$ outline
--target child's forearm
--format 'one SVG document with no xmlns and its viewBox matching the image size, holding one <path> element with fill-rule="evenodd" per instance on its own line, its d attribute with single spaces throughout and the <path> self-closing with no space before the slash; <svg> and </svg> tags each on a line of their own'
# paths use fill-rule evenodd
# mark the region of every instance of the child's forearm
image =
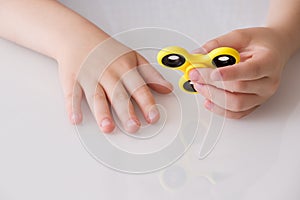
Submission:
<svg viewBox="0 0 300 200">
<path fill-rule="evenodd" d="M 271 0 L 270 3 L 270 7 L 269 14 L 267 20 L 267 26 L 273 28 L 279 32 L 284 39 L 286 44 L 283 48 L 285 48 L 286 51 L 290 51 L 290 54 L 292 54 L 300 48 L 300 0 Z"/>
<path fill-rule="evenodd" d="M 34 50 L 51 57 L 59 61 L 65 59 L 85 56 L 84 53 L 87 52 L 104 39 L 109 36 L 90 22 L 71 10 L 54 0 L 28 0 L 24 1 L 16 0 L 0 0 L 0 37 L 10 40 L 16 43 Z"/>
</svg>

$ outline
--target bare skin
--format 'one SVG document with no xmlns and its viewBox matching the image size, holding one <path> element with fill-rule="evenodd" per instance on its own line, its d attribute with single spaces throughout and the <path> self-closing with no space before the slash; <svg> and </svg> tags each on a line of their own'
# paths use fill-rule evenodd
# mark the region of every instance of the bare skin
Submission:
<svg viewBox="0 0 300 200">
<path fill-rule="evenodd" d="M 112 42 L 121 48 L 127 48 L 126 53 L 121 56 L 108 66 L 102 66 L 99 59 L 99 68 L 91 68 L 78 76 L 82 62 L 92 50 L 99 44 L 110 39 L 109 35 L 83 17 L 54 0 L 0 0 L 0 37 L 7 39 L 53 58 L 58 62 L 60 79 L 65 98 L 66 109 L 71 122 L 77 124 L 82 121 L 81 102 L 84 95 L 88 101 L 91 110 L 101 130 L 107 133 L 112 132 L 116 126 L 110 111 L 110 104 L 112 105 L 124 127 L 129 132 L 136 132 L 141 124 L 133 108 L 132 99 L 134 99 L 140 107 L 146 120 L 150 123 L 155 123 L 159 118 L 159 113 L 155 105 L 155 100 L 149 88 L 161 93 L 170 93 L 173 87 L 140 55 L 115 41 Z M 266 27 L 261 27 L 236 30 L 208 42 L 198 51 L 202 53 L 206 53 L 217 47 L 226 46 L 235 48 L 240 52 L 242 60 L 239 64 L 213 70 L 207 69 L 190 71 L 190 78 L 195 84 L 195 88 L 206 98 L 205 107 L 215 113 L 231 118 L 240 118 L 250 113 L 272 96 L 276 91 L 280 82 L 281 74 L 287 61 L 300 48 L 300 0 L 272 0 Z M 111 93 L 112 87 L 117 89 L 119 95 L 115 96 Z M 115 50 L 108 48 L 106 52 L 113 55 Z M 131 75 L 124 78 L 125 73 Z M 102 76 L 96 76 L 101 72 Z"/>
<path fill-rule="evenodd" d="M 300 0 L 289 0 L 285 1 L 277 0 L 271 0 L 270 9 L 266 27 L 257 27 L 245 29 L 235 30 L 229 33 L 209 41 L 195 52 L 206 53 L 216 48 L 223 46 L 233 47 L 239 51 L 241 56 L 241 62 L 237 64 L 230 66 L 213 70 L 209 69 L 191 70 L 189 75 L 194 84 L 196 90 L 207 99 L 204 104 L 207 109 L 217 114 L 232 118 L 240 118 L 249 114 L 271 97 L 276 91 L 280 82 L 282 72 L 288 60 L 300 47 Z"/>
<path fill-rule="evenodd" d="M 126 48 L 129 50 L 108 66 L 101 66 L 101 61 L 99 58 L 99 68 L 93 68 L 88 74 L 80 73 L 80 77 L 77 77 L 81 64 L 94 47 L 110 38 L 110 36 L 83 17 L 56 1 L 52 0 L 28 0 L 24 1 L 14 0 L 0 0 L 0 37 L 4 38 L 53 58 L 58 62 L 60 79 L 63 90 L 67 112 L 71 122 L 78 125 L 82 120 L 81 102 L 84 94 L 87 98 L 90 108 L 94 115 L 100 129 L 104 132 L 109 133 L 113 131 L 115 127 L 115 123 L 110 110 L 110 104 L 112 105 L 126 131 L 131 132 L 136 132 L 140 126 L 140 122 L 134 110 L 132 99 L 134 99 L 140 107 L 148 123 L 155 123 L 159 118 L 159 112 L 155 104 L 155 100 L 149 88 L 149 87 L 160 93 L 169 93 L 172 89 L 172 85 L 168 82 L 139 54 L 120 44 L 116 41 L 112 41 L 120 48 Z M 122 84 L 118 84 L 123 75 L 130 71 L 134 71 L 131 76 L 122 80 Z M 114 96 L 110 92 L 112 86 L 117 88 L 118 95 Z M 106 54 L 114 54 L 114 49 L 108 48 Z M 100 72 L 104 72 L 101 78 L 96 76 Z M 130 90 L 129 86 L 136 89 Z M 148 67 L 138 67 L 142 65 Z"/>
</svg>

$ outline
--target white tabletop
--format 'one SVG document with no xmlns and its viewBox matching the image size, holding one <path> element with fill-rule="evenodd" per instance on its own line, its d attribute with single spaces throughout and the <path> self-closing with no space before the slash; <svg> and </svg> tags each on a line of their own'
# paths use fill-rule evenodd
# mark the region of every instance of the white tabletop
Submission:
<svg viewBox="0 0 300 200">
<path fill-rule="evenodd" d="M 0 39 L 0 63 L 1 67 L 0 80 L 1 99 L 0 132 L 0 199 L 6 200 L 29 199 L 27 200 L 50 199 L 94 200 L 99 199 L 175 199 L 236 200 L 269 199 L 278 200 L 285 199 L 294 200 L 299 199 L 300 193 L 298 187 L 300 183 L 300 159 L 296 154 L 300 149 L 300 109 L 299 76 L 300 54 L 295 55 L 286 66 L 278 92 L 267 102 L 250 115 L 240 120 L 224 120 L 212 115 L 201 107 L 201 97 L 197 98 L 199 105 L 197 113 L 200 117 L 197 133 L 199 140 L 203 140 L 204 129 L 217 129 L 222 135 L 213 151 L 204 159 L 199 159 L 199 150 L 201 141 L 196 140 L 180 159 L 155 172 L 136 174 L 119 172 L 123 169 L 111 169 L 115 163 L 108 167 L 98 159 L 101 153 L 107 156 L 107 149 L 95 148 L 88 142 L 101 140 L 103 134 L 97 131 L 92 117 L 84 102 L 85 122 L 76 128 L 69 124 L 65 111 L 62 94 L 58 78 L 56 62 L 48 58 L 6 41 Z M 266 15 L 267 1 L 246 1 L 230 0 L 198 1 L 190 4 L 168 0 L 162 1 L 149 1 L 142 3 L 138 0 L 124 1 L 111 1 L 107 0 L 89 1 L 62 1 L 98 25 L 111 34 L 116 34 L 127 44 L 135 47 L 142 44 L 129 40 L 134 36 L 161 32 L 161 37 L 168 34 L 169 38 L 152 41 L 151 37 L 145 43 L 156 48 L 167 46 L 173 42 L 190 49 L 218 35 L 223 34 L 233 29 L 261 25 Z M 146 127 L 139 133 L 157 131 L 162 141 L 168 142 L 169 136 L 179 119 L 177 103 L 193 102 L 196 106 L 194 97 L 178 99 L 171 95 L 165 97 L 157 95 L 162 111 L 166 113 L 164 128 L 158 129 L 161 124 L 151 127 Z M 147 140 L 136 140 L 117 131 L 111 136 L 106 136 L 111 142 L 128 151 L 147 150 L 162 144 L 157 137 L 148 140 L 148 146 L 143 146 Z M 174 73 L 162 70 L 163 75 L 176 82 L 177 77 Z M 150 61 L 154 62 L 153 53 L 142 52 Z M 221 120 L 217 127 L 210 127 L 212 120 Z M 157 160 L 169 159 L 162 156 Z M 111 155 L 112 158 L 121 159 L 117 156 Z M 139 28 L 138 32 L 132 29 Z M 150 143 L 157 138 L 154 144 Z"/>
</svg>

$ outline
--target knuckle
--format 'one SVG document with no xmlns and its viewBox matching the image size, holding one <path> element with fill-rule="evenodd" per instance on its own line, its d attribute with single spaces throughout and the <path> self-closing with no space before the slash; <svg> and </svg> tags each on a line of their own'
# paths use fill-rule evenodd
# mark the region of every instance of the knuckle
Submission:
<svg viewBox="0 0 300 200">
<path fill-rule="evenodd" d="M 136 67 L 137 63 L 136 56 L 133 56 L 132 53 L 129 53 L 125 54 L 119 57 L 113 64 L 114 66 L 116 63 L 116 66 L 120 66 L 125 69 L 131 69 L 135 67 Z"/>
<path fill-rule="evenodd" d="M 246 92 L 248 88 L 246 83 L 241 81 L 239 81 L 233 84 L 233 92 Z"/>
<path fill-rule="evenodd" d="M 112 102 L 125 101 L 129 101 L 129 97 L 127 93 L 128 92 L 117 92 L 113 94 Z"/>
<path fill-rule="evenodd" d="M 137 101 L 140 106 L 141 104 L 143 108 L 141 109 L 147 109 L 148 106 L 151 106 L 155 104 L 155 100 L 152 94 L 148 88 L 147 87 L 143 87 L 141 88 L 133 94 L 133 98 Z"/>
<path fill-rule="evenodd" d="M 94 100 L 106 100 L 106 96 L 104 92 L 100 91 L 96 91 L 93 95 L 94 96 L 92 96 Z"/>
<path fill-rule="evenodd" d="M 233 30 L 229 33 L 231 34 L 239 41 L 246 41 L 247 37 L 246 38 L 247 34 L 247 30 L 246 32 L 244 29 L 237 29 Z"/>
<path fill-rule="evenodd" d="M 150 91 L 147 86 L 143 86 L 138 88 L 134 91 L 133 90 L 133 94 L 131 95 L 139 97 L 146 98 L 152 97 L 152 95 Z"/>
</svg>

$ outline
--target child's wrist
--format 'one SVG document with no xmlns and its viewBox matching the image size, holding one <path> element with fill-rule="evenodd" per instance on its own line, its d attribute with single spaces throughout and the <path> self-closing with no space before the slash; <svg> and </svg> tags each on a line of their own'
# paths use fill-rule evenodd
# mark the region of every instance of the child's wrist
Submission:
<svg viewBox="0 0 300 200">
<path fill-rule="evenodd" d="M 67 63 L 68 67 L 72 62 L 72 65 L 77 65 L 78 67 L 81 63 L 92 50 L 93 49 L 100 43 L 110 37 L 109 36 L 109 35 L 99 29 L 95 29 L 91 31 L 87 30 L 85 33 L 76 35 L 76 34 L 62 42 L 61 46 L 60 46 L 55 58 L 61 67 L 67 65 L 63 63 Z"/>
</svg>

